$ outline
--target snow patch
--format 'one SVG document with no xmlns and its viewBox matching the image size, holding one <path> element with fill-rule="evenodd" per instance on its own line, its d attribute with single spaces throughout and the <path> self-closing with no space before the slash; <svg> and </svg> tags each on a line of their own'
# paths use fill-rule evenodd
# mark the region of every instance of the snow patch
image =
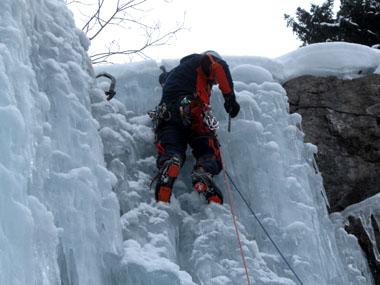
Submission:
<svg viewBox="0 0 380 285">
<path fill-rule="evenodd" d="M 276 60 L 284 66 L 284 82 L 303 75 L 326 76 L 338 76 L 347 79 L 351 79 L 375 72 L 380 63 L 380 51 L 363 45 L 339 42 L 332 42 L 328 43 L 312 44 L 278 58 Z"/>
</svg>

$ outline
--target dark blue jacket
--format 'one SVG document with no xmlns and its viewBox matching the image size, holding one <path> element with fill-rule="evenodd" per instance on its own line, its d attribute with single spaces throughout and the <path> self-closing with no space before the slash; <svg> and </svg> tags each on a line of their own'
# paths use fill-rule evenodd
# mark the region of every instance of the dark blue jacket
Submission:
<svg viewBox="0 0 380 285">
<path fill-rule="evenodd" d="M 180 98 L 187 95 L 194 95 L 199 97 L 203 103 L 208 104 L 211 93 L 212 84 L 219 84 L 219 87 L 225 96 L 233 92 L 233 84 L 230 72 L 227 63 L 223 60 L 219 58 L 211 56 L 210 54 L 191 54 L 181 59 L 179 65 L 169 72 L 163 87 L 163 93 L 161 102 L 170 103 L 176 102 Z"/>
</svg>

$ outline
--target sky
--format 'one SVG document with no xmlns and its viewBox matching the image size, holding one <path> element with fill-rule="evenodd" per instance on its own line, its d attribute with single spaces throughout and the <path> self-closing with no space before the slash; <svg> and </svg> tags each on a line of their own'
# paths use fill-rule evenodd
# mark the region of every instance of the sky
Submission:
<svg viewBox="0 0 380 285">
<path fill-rule="evenodd" d="M 297 6 L 309 10 L 311 3 L 318 4 L 325 2 L 324 0 L 237 0 L 230 1 L 211 0 L 149 0 L 146 6 L 142 7 L 143 11 L 134 11 L 145 23 L 160 23 L 163 32 L 174 28 L 184 21 L 184 28 L 167 44 L 144 51 L 148 57 L 158 61 L 163 59 L 180 58 L 188 54 L 208 50 L 214 50 L 223 55 L 251 55 L 275 58 L 297 49 L 301 44 L 291 29 L 287 27 L 284 18 L 284 13 L 294 16 Z M 108 34 L 103 36 L 100 41 L 93 42 L 90 52 L 104 50 L 104 44 L 111 41 L 116 41 L 119 45 L 129 48 L 140 44 L 142 36 L 141 32 L 134 28 L 116 31 L 103 31 Z M 141 60 L 140 57 L 131 58 L 118 58 L 117 62 Z M 77 25 L 83 20 L 83 15 L 74 12 Z"/>
</svg>

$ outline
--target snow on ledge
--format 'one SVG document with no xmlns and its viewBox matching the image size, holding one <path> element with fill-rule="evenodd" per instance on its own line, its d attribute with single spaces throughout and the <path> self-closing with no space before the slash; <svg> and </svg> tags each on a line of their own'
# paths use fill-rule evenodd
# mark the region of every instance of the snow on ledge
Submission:
<svg viewBox="0 0 380 285">
<path fill-rule="evenodd" d="M 284 66 L 283 83 L 300 76 L 306 75 L 323 76 L 336 76 L 346 79 L 350 79 L 358 77 L 362 75 L 374 73 L 379 71 L 380 59 L 380 50 L 357 44 L 338 42 L 331 42 L 329 43 L 319 43 L 300 48 L 276 59 L 276 60 Z"/>
</svg>

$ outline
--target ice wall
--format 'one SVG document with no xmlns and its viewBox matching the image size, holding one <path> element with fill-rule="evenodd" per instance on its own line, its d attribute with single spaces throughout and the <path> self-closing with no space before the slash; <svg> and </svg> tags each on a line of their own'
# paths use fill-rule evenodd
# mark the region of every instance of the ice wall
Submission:
<svg viewBox="0 0 380 285">
<path fill-rule="evenodd" d="M 283 251 L 286 258 L 305 284 L 372 284 L 367 264 L 356 242 L 348 235 L 333 225 L 327 213 L 322 179 L 315 165 L 314 156 L 317 151 L 315 146 L 303 142 L 303 133 L 301 129 L 301 117 L 297 114 L 289 115 L 286 93 L 279 83 L 292 76 L 292 72 L 285 73 L 286 67 L 282 61 L 255 57 L 232 57 L 228 59 L 232 70 L 237 98 L 242 107 L 239 116 L 232 121 L 232 133 L 226 132 L 227 122 L 220 93 L 216 88 L 212 99 L 214 111 L 221 124 L 218 134 L 222 147 L 222 155 L 227 169 L 273 238 Z M 228 206 L 209 205 L 191 189 L 190 175 L 193 162 L 190 155 L 175 186 L 175 195 L 169 205 L 155 203 L 153 191 L 148 191 L 155 169 L 153 137 L 146 111 L 154 107 L 160 100 L 160 89 L 157 82 L 159 71 L 156 62 L 143 62 L 127 65 L 116 65 L 105 69 L 118 78 L 118 99 L 108 104 L 99 100 L 93 104 L 93 112 L 100 124 L 108 167 L 119 179 L 115 188 L 121 205 L 124 242 L 123 275 L 132 284 L 245 284 L 245 277 Z M 235 191 L 233 198 L 238 214 L 239 226 L 252 284 L 297 284 L 297 281 L 238 196 Z M 226 195 L 224 183 L 220 174 L 217 182 Z M 318 49 L 321 59 L 323 53 L 328 53 L 328 45 Z M 176 61 L 163 62 L 169 69 L 175 65 Z M 328 62 L 319 72 L 328 75 Z M 367 65 L 376 67 L 379 63 L 368 60 Z M 355 45 L 350 52 L 355 53 L 361 46 Z M 288 65 L 296 73 L 295 65 Z M 355 63 L 343 63 L 355 67 Z M 296 54 L 293 63 L 300 57 Z M 305 54 L 307 49 L 299 52 Z"/>
<path fill-rule="evenodd" d="M 116 179 L 104 166 L 103 147 L 97 131 L 98 126 L 90 112 L 90 93 L 92 81 L 90 66 L 86 53 L 87 40 L 75 27 L 71 14 L 61 0 L 1 0 L 0 5 L 0 191 L 0 284 L 110 284 L 112 270 L 107 264 L 117 260 L 121 247 L 119 207 L 111 188 Z"/>
<path fill-rule="evenodd" d="M 331 215 L 334 220 L 336 225 L 338 229 L 342 229 L 349 225 L 352 221 L 350 220 L 353 218 L 359 219 L 368 238 L 372 246 L 372 254 L 376 262 L 380 262 L 379 244 L 380 242 L 377 232 L 379 228 L 380 222 L 380 214 L 379 203 L 380 195 L 377 194 L 359 203 L 350 206 L 340 213 L 336 212 Z"/>
<path fill-rule="evenodd" d="M 191 190 L 189 176 L 193 162 L 190 157 L 176 186 L 172 203 L 168 205 L 155 202 L 149 187 L 155 169 L 153 139 L 150 122 L 145 113 L 160 100 L 160 89 L 157 83 L 159 70 L 155 62 L 146 62 L 111 67 L 108 71 L 118 77 L 117 100 L 108 103 L 100 90 L 93 87 L 92 71 L 86 53 L 88 41 L 75 27 L 71 15 L 61 0 L 1 0 L 0 8 L 0 150 L 0 284 L 244 284 L 245 276 L 228 206 L 209 205 Z M 226 117 L 219 92 L 215 91 L 213 103 L 222 128 L 218 131 L 226 167 L 265 225 L 305 284 L 370 284 L 369 273 L 364 260 L 354 241 L 337 228 L 338 238 L 325 209 L 321 178 L 312 165 L 315 146 L 303 144 L 299 115 L 288 115 L 285 92 L 278 83 L 292 75 L 284 72 L 284 66 L 293 56 L 284 61 L 259 58 L 231 58 L 237 96 L 242 105 L 241 115 L 233 122 L 232 133 L 226 133 Z M 296 284 L 296 280 L 253 219 L 235 192 L 234 201 L 238 212 L 239 228 L 252 284 Z M 372 70 L 379 69 L 375 59 L 364 64 Z M 112 174 L 104 167 L 104 157 Z M 337 246 L 344 246 L 345 252 L 338 251 Z M 217 183 L 224 189 L 220 176 Z M 166 62 L 169 68 L 176 62 Z M 110 188 L 118 194 L 119 202 Z"/>
</svg>

